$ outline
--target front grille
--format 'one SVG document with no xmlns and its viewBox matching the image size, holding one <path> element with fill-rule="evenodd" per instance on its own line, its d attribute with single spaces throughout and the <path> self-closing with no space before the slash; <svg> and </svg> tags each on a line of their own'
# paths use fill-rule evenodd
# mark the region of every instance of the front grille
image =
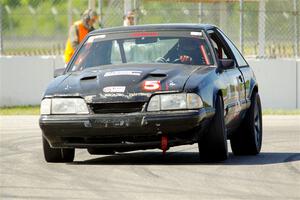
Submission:
<svg viewBox="0 0 300 200">
<path fill-rule="evenodd" d="M 142 111 L 142 109 L 145 103 L 143 102 L 130 102 L 128 103 L 103 103 L 89 104 L 90 107 L 92 111 L 96 114 L 115 113 L 127 113 L 138 112 Z"/>
</svg>

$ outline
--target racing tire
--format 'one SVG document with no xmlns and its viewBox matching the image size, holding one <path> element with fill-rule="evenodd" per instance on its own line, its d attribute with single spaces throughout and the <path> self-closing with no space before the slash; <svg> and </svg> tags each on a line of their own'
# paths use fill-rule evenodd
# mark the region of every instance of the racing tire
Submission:
<svg viewBox="0 0 300 200">
<path fill-rule="evenodd" d="M 251 105 L 246 114 L 246 115 L 239 128 L 232 136 L 230 140 L 231 144 L 231 148 L 234 155 L 254 155 L 259 154 L 261 149 L 262 143 L 262 135 L 263 131 L 262 126 L 262 120 L 261 103 L 259 94 L 256 92 L 252 94 L 251 101 Z"/>
<path fill-rule="evenodd" d="M 228 157 L 227 136 L 224 118 L 224 109 L 222 97 L 219 94 L 216 99 L 215 107 L 216 109 L 215 114 L 210 124 L 208 132 L 205 133 L 200 139 L 198 143 L 198 144 L 200 159 L 204 161 L 223 161 L 227 159 Z"/>
<path fill-rule="evenodd" d="M 75 149 L 63 148 L 51 148 L 51 147 L 46 139 L 44 137 L 42 138 L 43 142 L 43 147 L 44 157 L 47 162 L 53 163 L 73 162 L 75 153 Z"/>
<path fill-rule="evenodd" d="M 90 153 L 88 154 L 95 155 L 111 155 L 115 154 L 115 151 L 111 150 L 112 149 L 102 148 L 89 148 L 86 150 Z"/>
</svg>

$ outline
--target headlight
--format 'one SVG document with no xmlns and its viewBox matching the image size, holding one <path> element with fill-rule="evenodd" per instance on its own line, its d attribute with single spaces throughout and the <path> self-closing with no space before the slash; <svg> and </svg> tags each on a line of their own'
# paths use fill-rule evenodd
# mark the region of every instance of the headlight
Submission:
<svg viewBox="0 0 300 200">
<path fill-rule="evenodd" d="M 186 94 L 171 94 L 167 95 L 161 95 L 161 99 L 160 104 L 161 102 L 161 110 L 172 110 L 181 109 L 185 109 L 187 108 L 186 101 Z"/>
<path fill-rule="evenodd" d="M 41 103 L 41 114 L 89 114 L 88 108 L 84 100 L 80 98 L 55 98 L 51 99 L 44 99 Z"/>
<path fill-rule="evenodd" d="M 198 109 L 202 107 L 203 107 L 203 103 L 201 99 L 197 94 L 193 93 L 178 93 L 176 94 L 166 94 L 156 95 L 151 98 L 147 108 L 147 111 L 151 111 L 170 110 L 175 110 L 194 109 Z"/>
<path fill-rule="evenodd" d="M 198 94 L 192 93 L 188 93 L 187 96 L 187 108 L 190 109 L 198 109 L 202 107 L 203 107 L 203 103 L 200 97 L 201 96 L 196 95 Z"/>
<path fill-rule="evenodd" d="M 43 99 L 40 106 L 40 114 L 50 114 L 51 112 L 51 99 Z"/>
<path fill-rule="evenodd" d="M 160 95 L 156 95 L 152 97 L 148 105 L 147 110 L 150 111 L 159 111 L 160 109 Z"/>
</svg>

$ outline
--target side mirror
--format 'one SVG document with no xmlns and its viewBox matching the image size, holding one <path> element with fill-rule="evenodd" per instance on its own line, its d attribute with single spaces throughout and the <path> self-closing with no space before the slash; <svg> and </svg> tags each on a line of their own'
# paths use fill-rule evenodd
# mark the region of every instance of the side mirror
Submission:
<svg viewBox="0 0 300 200">
<path fill-rule="evenodd" d="M 235 64 L 234 60 L 232 59 L 221 59 L 219 60 L 220 62 L 220 68 L 223 70 L 230 69 L 234 68 Z"/>
<path fill-rule="evenodd" d="M 58 68 L 60 69 L 56 69 L 54 72 L 54 78 L 58 77 L 59 76 L 63 75 L 63 74 L 65 70 L 65 68 Z"/>
</svg>

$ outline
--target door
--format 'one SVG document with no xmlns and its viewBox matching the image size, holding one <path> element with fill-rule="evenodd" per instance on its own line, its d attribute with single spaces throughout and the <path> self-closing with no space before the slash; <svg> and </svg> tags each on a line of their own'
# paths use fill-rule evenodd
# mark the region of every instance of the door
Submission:
<svg viewBox="0 0 300 200">
<path fill-rule="evenodd" d="M 218 59 L 233 59 L 235 62 L 235 66 L 229 69 L 227 69 L 219 73 L 224 73 L 227 79 L 227 94 L 223 94 L 225 114 L 225 123 L 227 128 L 229 132 L 234 129 L 239 125 L 240 121 L 240 116 L 242 109 L 241 105 L 245 98 L 244 79 L 242 74 L 238 67 L 238 65 L 234 56 L 228 45 L 221 34 L 216 29 L 212 29 L 208 31 L 209 37 L 213 46 Z"/>
<path fill-rule="evenodd" d="M 236 47 L 232 42 L 221 30 L 217 29 L 218 33 L 222 36 L 232 51 L 233 54 L 236 60 L 237 65 L 238 68 L 241 72 L 243 77 L 242 77 L 244 81 L 244 90 L 245 92 L 242 96 L 241 100 L 242 110 L 246 110 L 249 105 L 250 99 L 251 98 L 250 89 L 251 81 L 254 76 L 253 72 L 246 61 L 242 55 Z M 242 84 L 241 87 L 243 87 Z"/>
</svg>

